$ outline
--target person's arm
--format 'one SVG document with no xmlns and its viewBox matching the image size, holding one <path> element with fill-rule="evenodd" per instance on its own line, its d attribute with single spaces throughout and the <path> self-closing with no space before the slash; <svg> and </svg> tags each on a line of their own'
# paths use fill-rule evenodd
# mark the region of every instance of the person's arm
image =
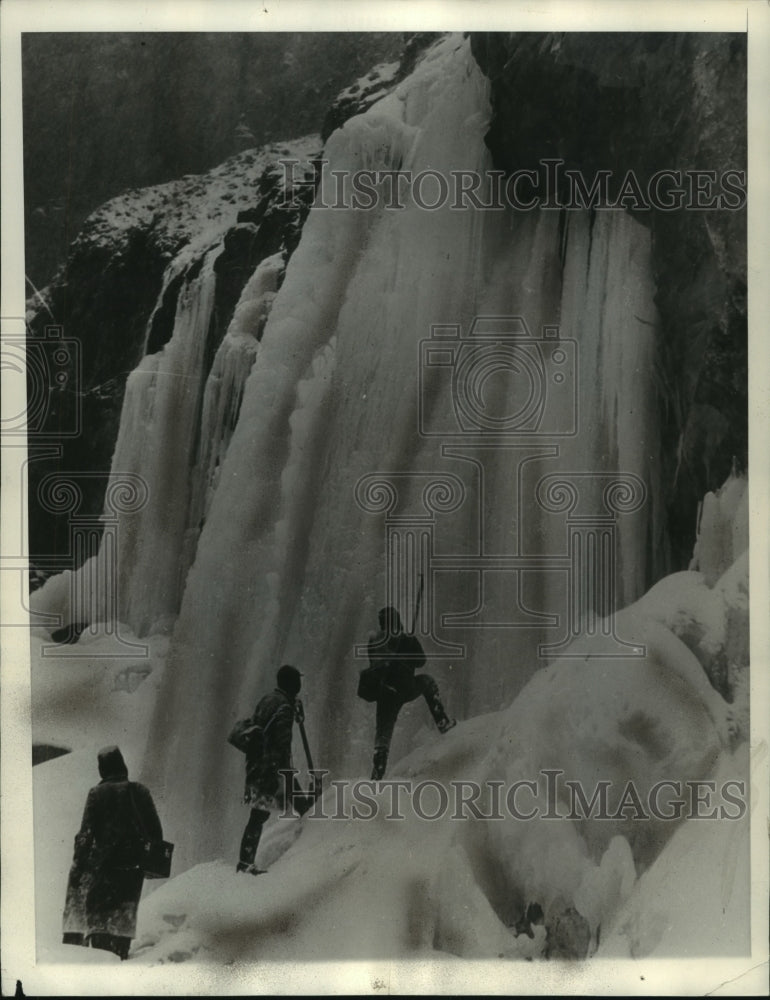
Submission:
<svg viewBox="0 0 770 1000">
<path fill-rule="evenodd" d="M 271 751 L 271 757 L 276 764 L 276 770 L 291 767 L 291 752 L 294 714 L 293 707 L 286 703 L 278 708 L 273 718 L 268 725 L 266 734 Z"/>
<path fill-rule="evenodd" d="M 391 660 L 392 650 L 392 639 L 384 637 L 382 632 L 370 638 L 368 646 L 369 663 L 375 670 L 381 686 L 380 691 L 395 693 L 393 661 Z"/>
<path fill-rule="evenodd" d="M 74 844 L 74 862 L 80 862 L 86 859 L 93 843 L 98 814 L 96 789 L 92 788 L 88 794 L 79 830 L 75 837 Z"/>
<path fill-rule="evenodd" d="M 136 807 L 139 811 L 144 831 L 148 839 L 155 841 L 163 840 L 162 826 L 150 792 L 144 785 L 135 782 L 134 787 L 135 796 L 134 800 Z"/>
<path fill-rule="evenodd" d="M 418 669 L 425 665 L 426 659 L 423 649 L 418 639 L 414 636 L 405 634 L 403 646 L 404 651 L 409 656 L 407 661 L 413 669 Z"/>
</svg>

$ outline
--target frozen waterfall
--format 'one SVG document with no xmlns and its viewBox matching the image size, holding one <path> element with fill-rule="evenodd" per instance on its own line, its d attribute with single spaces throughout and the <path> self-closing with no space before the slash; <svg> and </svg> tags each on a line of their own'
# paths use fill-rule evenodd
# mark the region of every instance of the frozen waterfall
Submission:
<svg viewBox="0 0 770 1000">
<path fill-rule="evenodd" d="M 373 724 L 370 707 L 356 700 L 357 644 L 364 643 L 382 604 L 393 600 L 410 623 L 419 569 L 425 587 L 417 626 L 449 708 L 461 719 L 507 704 L 544 660 L 538 646 L 560 647 L 589 618 L 600 634 L 599 616 L 638 598 L 652 578 L 651 553 L 660 534 L 653 372 L 656 325 L 648 230 L 624 213 L 427 211 L 409 202 L 404 210 L 312 209 L 258 346 L 238 312 L 207 380 L 203 367 L 206 316 L 211 307 L 213 254 L 180 295 L 173 338 L 160 355 L 147 358 L 130 379 L 113 470 L 141 472 L 150 486 L 150 503 L 127 533 L 120 564 L 121 606 L 135 631 L 147 631 L 180 606 L 142 775 L 157 794 L 182 865 L 223 854 L 239 836 L 242 760 L 224 741 L 233 720 L 249 712 L 282 661 L 295 662 L 306 674 L 303 696 L 317 762 L 338 775 L 359 776 L 368 770 Z M 330 136 L 325 152 L 331 170 L 491 170 L 483 139 L 488 116 L 487 85 L 463 41 L 442 41 L 395 92 Z M 564 496 L 575 498 L 580 493 L 578 516 L 598 518 L 608 531 L 586 543 L 587 577 L 570 583 L 570 544 L 584 544 L 565 527 Z M 518 340 L 501 362 L 465 344 L 475 316 L 497 344 L 503 324 Z M 413 745 L 425 720 L 405 710 L 394 740 L 393 761 Z M 621 490 L 640 493 L 624 514 L 602 509 L 616 471 L 628 477 Z M 612 556 L 617 569 L 612 592 L 598 594 L 595 569 Z M 229 439 L 238 383 L 251 367 L 236 425 Z M 575 587 L 586 590 L 575 607 Z M 192 815 L 217 821 L 190 823 Z"/>
</svg>

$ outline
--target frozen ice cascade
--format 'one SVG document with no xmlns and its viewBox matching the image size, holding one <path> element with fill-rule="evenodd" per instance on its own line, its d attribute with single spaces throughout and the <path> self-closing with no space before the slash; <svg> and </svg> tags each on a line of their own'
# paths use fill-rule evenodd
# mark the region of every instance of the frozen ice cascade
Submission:
<svg viewBox="0 0 770 1000">
<path fill-rule="evenodd" d="M 441 455 L 442 438 L 419 435 L 420 341 L 430 337 L 432 323 L 469 325 L 475 315 L 522 315 L 535 338 L 544 324 L 556 324 L 579 344 L 579 435 L 561 440 L 559 459 L 536 457 L 560 439 L 537 439 L 523 452 L 534 477 L 561 470 L 589 471 L 619 468 L 654 484 L 656 435 L 651 385 L 655 322 L 647 230 L 623 213 L 572 216 L 560 232 L 558 212 L 509 215 L 442 209 L 430 212 L 411 204 L 404 211 L 312 209 L 269 317 L 184 591 L 147 764 L 149 779 L 183 810 L 213 810 L 223 821 L 192 835 L 191 857 L 216 856 L 227 844 L 226 821 L 238 793 L 241 761 L 221 749 L 230 724 L 270 682 L 279 662 L 295 662 L 307 672 L 306 705 L 319 760 L 336 772 L 361 773 L 368 763 L 371 714 L 354 696 L 358 666 L 353 646 L 365 640 L 386 597 L 385 519 L 363 509 L 355 490 L 361 478 L 379 472 L 415 472 L 414 482 L 401 483 L 400 511 L 419 513 L 426 476 L 450 473 L 468 490 L 466 503 L 435 530 L 444 552 L 473 552 L 481 516 L 486 552 L 512 552 L 518 484 L 512 449 L 482 445 L 454 459 Z M 486 84 L 466 49 L 455 42 L 438 46 L 403 86 L 330 137 L 325 152 L 331 170 L 491 170 L 483 139 L 487 115 Z M 468 659 L 438 667 L 447 702 L 462 718 L 497 707 L 513 698 L 534 669 L 538 628 L 463 630 Z M 640 517 L 655 524 L 656 500 L 652 490 L 643 512 L 621 519 L 618 603 L 627 604 L 645 590 L 647 534 Z M 121 574 L 140 582 L 129 584 L 128 623 L 138 631 L 157 616 L 161 604 L 145 569 L 130 556 L 121 560 Z M 424 430 L 442 432 L 454 417 L 451 381 L 423 365 Z M 520 512 L 524 548 L 534 553 L 563 548 L 563 520 L 525 507 Z M 479 598 L 474 574 L 454 573 L 437 585 L 443 608 L 473 609 Z M 145 517 L 142 533 L 144 551 L 179 559 L 183 535 Z M 133 447 L 146 450 L 148 464 L 162 448 L 177 448 L 183 419 L 178 411 L 164 432 L 135 435 Z M 485 593 L 486 620 L 500 620 L 512 586 L 510 574 L 491 574 Z M 567 392 L 544 417 L 558 427 L 569 421 L 573 400 Z M 192 326 L 180 314 L 174 336 L 190 364 L 197 348 L 187 343 Z M 480 462 L 484 467 L 487 510 L 473 509 Z M 185 508 L 184 487 L 161 510 Z M 523 594 L 537 609 L 549 607 L 547 595 Z M 415 733 L 404 718 L 404 750 Z M 172 719 L 185 719 L 183 731 L 169 729 Z M 198 279 L 201 296 L 208 278 L 205 266 Z M 183 789 L 172 776 L 187 773 Z M 543 585 L 532 573 L 531 591 Z M 487 392 L 501 391 L 491 378 Z"/>
<path fill-rule="evenodd" d="M 172 339 L 159 354 L 147 356 L 129 379 L 113 470 L 139 472 L 150 485 L 149 505 L 120 524 L 120 618 L 141 636 L 175 623 L 142 768 L 176 848 L 176 870 L 234 854 L 242 826 L 242 758 L 224 742 L 234 720 L 250 712 L 284 661 L 305 672 L 303 696 L 316 763 L 342 778 L 369 774 L 373 710 L 354 696 L 361 661 L 354 652 L 375 626 L 377 609 L 393 597 L 408 622 L 417 587 L 405 572 L 396 595 L 388 588 L 386 514 L 431 527 L 436 556 L 447 561 L 425 590 L 419 627 L 426 632 L 432 607 L 457 615 L 424 643 L 450 712 L 468 723 L 468 736 L 417 752 L 431 735 L 422 709 L 402 712 L 390 760 L 407 759 L 399 773 L 516 779 L 571 760 L 588 785 L 599 774 L 597 760 L 643 784 L 668 773 L 664 764 L 684 760 L 688 776 L 707 774 L 727 740 L 720 699 L 694 657 L 662 621 L 648 621 L 632 609 L 617 616 L 628 644 L 647 648 L 647 657 L 621 659 L 564 659 L 544 668 L 537 644 L 559 642 L 569 600 L 564 562 L 543 572 L 536 559 L 566 551 L 563 479 L 572 483 L 589 513 L 600 511 L 611 472 L 645 484 L 639 504 L 616 517 L 614 608 L 633 606 L 657 578 L 651 560 L 663 537 L 654 379 L 656 319 L 648 230 L 624 212 L 490 212 L 419 208 L 407 196 L 404 210 L 312 208 L 277 294 L 278 259 L 263 260 L 250 280 L 209 373 L 204 368 L 205 336 L 213 300 L 215 251 L 183 282 Z M 490 171 L 493 165 L 483 142 L 489 114 L 486 82 L 461 38 L 441 40 L 396 90 L 331 135 L 324 151 L 331 170 Z M 562 894 L 585 912 L 594 933 L 604 912 L 628 895 L 634 861 L 647 864 L 661 845 L 652 833 L 629 847 L 610 823 L 592 841 L 564 822 L 547 833 L 505 825 L 452 836 L 449 867 L 432 889 L 440 895 L 455 875 L 467 901 L 483 893 L 502 920 L 529 896 L 552 904 L 558 874 Z M 538 432 L 501 439 L 465 428 L 475 388 L 452 378 L 462 358 L 456 341 L 431 335 L 435 325 L 469 331 L 474 317 L 521 317 L 539 346 L 548 346 L 548 328 L 558 327 L 568 377 L 555 380 L 554 355 L 544 351 L 548 384 Z M 532 399 L 511 397 L 524 382 L 487 370 L 481 388 L 487 421 L 525 412 Z M 593 732 L 605 733 L 607 705 L 625 722 L 598 749 L 569 708 L 587 704 L 590 690 L 605 692 L 594 707 Z M 645 722 L 655 715 L 663 764 L 643 754 Z M 504 568 L 509 556 L 532 557 L 531 571 Z M 436 941 L 453 938 L 449 925 L 436 929 Z M 452 656 L 444 642 L 464 645 L 464 656 Z M 255 335 L 272 303 L 261 341 Z M 533 345 L 520 363 L 541 356 Z M 664 685 L 666 699 L 649 693 Z"/>
</svg>

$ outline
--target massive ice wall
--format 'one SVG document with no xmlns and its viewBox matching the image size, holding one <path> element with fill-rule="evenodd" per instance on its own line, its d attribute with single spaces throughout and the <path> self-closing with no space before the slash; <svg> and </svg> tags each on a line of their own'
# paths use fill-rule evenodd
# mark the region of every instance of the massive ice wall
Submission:
<svg viewBox="0 0 770 1000">
<path fill-rule="evenodd" d="M 313 208 L 272 308 L 189 570 L 154 722 L 144 776 L 159 794 L 183 864 L 219 854 L 235 842 L 242 762 L 224 741 L 234 717 L 249 712 L 282 661 L 295 662 L 306 674 L 304 697 L 317 762 L 341 775 L 367 772 L 373 723 L 370 708 L 356 699 L 357 643 L 365 642 L 379 608 L 390 596 L 409 620 L 416 591 L 415 575 L 388 573 L 386 519 L 390 513 L 411 521 L 432 517 L 432 556 L 445 558 L 445 570 L 429 577 L 419 622 L 435 674 L 451 711 L 462 719 L 508 702 L 540 664 L 538 643 L 558 643 L 569 615 L 565 512 L 558 504 L 560 476 L 578 484 L 590 512 L 599 513 L 609 482 L 600 474 L 621 471 L 639 494 L 624 515 L 613 514 L 615 591 L 588 602 L 587 611 L 625 605 L 639 596 L 648 581 L 647 554 L 657 535 L 657 443 L 653 385 L 655 315 L 647 230 L 624 213 L 570 214 L 426 210 L 408 201 L 403 211 L 389 210 L 381 202 L 372 210 Z M 329 137 L 325 152 L 330 170 L 489 170 L 483 139 L 488 117 L 487 86 L 463 40 L 442 40 L 397 90 Z M 481 409 L 490 419 L 523 411 L 527 360 L 556 326 L 567 361 L 567 384 L 550 382 L 538 433 L 499 438 L 458 423 L 458 392 L 472 392 L 426 354 L 434 325 L 459 326 L 463 338 L 476 317 L 521 317 L 532 337 L 519 364 L 483 378 Z M 147 571 L 128 559 L 132 620 L 150 622 L 161 599 L 145 586 Z M 402 713 L 393 758 L 412 745 L 424 721 L 418 708 Z M 182 551 L 158 528 L 151 537 L 172 559 Z M 396 485 L 389 501 L 378 508 L 377 478 Z M 147 443 L 150 451 L 165 449 L 164 430 Z M 510 568 L 518 556 L 531 558 L 530 570 Z M 556 374 L 552 352 L 546 355 L 548 380 Z M 441 624 L 437 612 L 453 613 L 456 620 Z M 543 571 L 542 556 L 558 558 Z"/>
</svg>

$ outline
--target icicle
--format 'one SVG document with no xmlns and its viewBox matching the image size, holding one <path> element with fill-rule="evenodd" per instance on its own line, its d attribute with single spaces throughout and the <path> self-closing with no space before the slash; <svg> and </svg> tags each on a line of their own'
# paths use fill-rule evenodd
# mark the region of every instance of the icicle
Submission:
<svg viewBox="0 0 770 1000">
<path fill-rule="evenodd" d="M 256 356 L 259 340 L 275 296 L 278 279 L 285 267 L 283 255 L 277 254 L 262 261 L 244 288 L 227 332 L 216 353 L 204 390 L 197 454 L 190 480 L 190 507 L 184 564 L 186 568 L 192 563 L 198 538 L 219 480 L 222 464 L 238 419 L 245 385 Z"/>
<path fill-rule="evenodd" d="M 218 248 L 206 254 L 196 275 L 185 274 L 177 302 L 173 336 L 161 351 L 146 356 L 128 380 L 112 467 L 113 473 L 137 473 L 148 483 L 149 501 L 141 511 L 120 520 L 118 559 L 118 612 L 120 620 L 128 623 L 138 636 L 166 627 L 177 613 L 187 566 L 182 558 L 184 535 L 188 520 L 189 482 L 203 391 L 205 345 L 213 308 L 215 285 L 214 264 Z"/>
</svg>

